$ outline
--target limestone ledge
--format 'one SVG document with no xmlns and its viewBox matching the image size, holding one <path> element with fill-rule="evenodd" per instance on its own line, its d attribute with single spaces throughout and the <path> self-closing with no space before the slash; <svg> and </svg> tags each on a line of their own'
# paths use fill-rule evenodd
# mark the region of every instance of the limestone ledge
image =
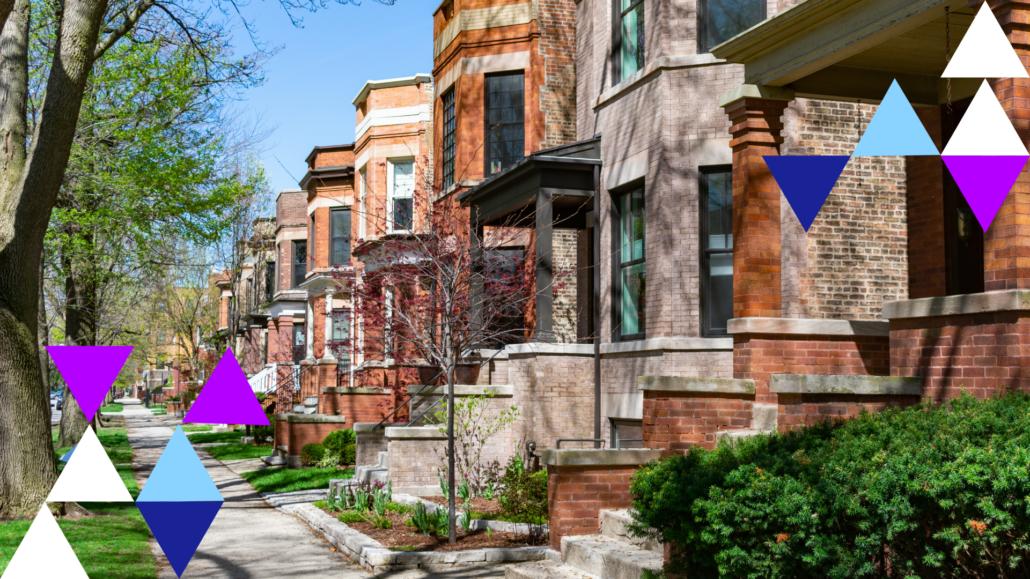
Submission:
<svg viewBox="0 0 1030 579">
<path fill-rule="evenodd" d="M 771 376 L 770 391 L 774 393 L 793 394 L 843 394 L 866 395 L 921 395 L 922 378 L 916 377 L 874 376 L 823 375 L 778 374 Z"/>
<path fill-rule="evenodd" d="M 661 458 L 661 451 L 656 450 L 636 449 L 606 450 L 602 449 L 543 449 L 541 453 L 543 463 L 549 466 L 638 466 Z"/>
<path fill-rule="evenodd" d="M 753 380 L 747 379 L 666 376 L 639 376 L 637 380 L 639 390 L 646 391 L 727 394 L 738 394 L 753 395 L 755 391 L 755 384 Z"/>
<path fill-rule="evenodd" d="M 428 426 L 400 427 L 386 427 L 386 438 L 393 440 L 447 440 L 446 434 L 440 432 L 440 427 L 436 425 Z"/>
<path fill-rule="evenodd" d="M 993 292 L 926 298 L 888 302 L 883 305 L 882 316 L 885 320 L 960 315 L 970 315 L 1010 311 L 1030 311 L 1030 290 L 1007 290 Z"/>
<path fill-rule="evenodd" d="M 302 423 L 324 423 L 343 424 L 347 422 L 345 416 L 335 415 L 313 414 L 296 414 L 290 413 L 288 414 L 276 414 L 272 417 L 277 421 L 284 421 L 291 424 Z"/>
<path fill-rule="evenodd" d="M 388 393 L 387 391 L 378 388 L 358 387 L 322 387 L 322 393 L 325 394 L 358 395 L 371 395 Z"/>
<path fill-rule="evenodd" d="M 514 387 L 511 385 L 455 385 L 454 390 L 455 396 L 480 396 L 489 395 L 506 397 L 510 397 L 514 395 Z M 446 395 L 448 389 L 446 385 L 432 386 L 410 385 L 406 388 L 410 396 L 417 393 L 420 396 L 441 396 Z"/>
</svg>

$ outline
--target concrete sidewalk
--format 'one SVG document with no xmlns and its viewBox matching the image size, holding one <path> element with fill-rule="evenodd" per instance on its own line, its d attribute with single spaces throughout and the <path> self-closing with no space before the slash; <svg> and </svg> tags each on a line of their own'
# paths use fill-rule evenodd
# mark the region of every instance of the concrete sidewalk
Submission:
<svg viewBox="0 0 1030 579">
<path fill-rule="evenodd" d="M 374 577 L 339 553 L 330 550 L 330 546 L 305 523 L 272 507 L 243 479 L 199 448 L 198 454 L 225 500 L 224 504 L 184 574 L 184 579 L 215 578 L 250 579 L 270 579 L 292 577 L 366 579 Z M 125 416 L 129 440 L 133 450 L 133 465 L 141 489 L 174 431 L 142 407 L 126 408 Z M 503 567 L 492 567 L 436 574 L 419 571 L 408 571 L 378 575 L 392 579 L 483 579 L 504 577 Z M 152 547 L 158 560 L 158 579 L 175 579 L 175 574 L 154 540 Z"/>
</svg>

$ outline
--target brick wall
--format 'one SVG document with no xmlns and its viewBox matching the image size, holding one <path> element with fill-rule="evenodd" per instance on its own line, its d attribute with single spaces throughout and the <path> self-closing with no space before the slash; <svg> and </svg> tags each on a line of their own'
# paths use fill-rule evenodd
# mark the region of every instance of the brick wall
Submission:
<svg viewBox="0 0 1030 579">
<path fill-rule="evenodd" d="M 577 230 L 555 228 L 553 232 L 553 261 L 555 274 L 552 322 L 556 340 L 562 343 L 575 343 L 578 337 L 577 326 L 578 319 L 577 296 L 578 281 L 576 274 L 579 265 L 577 259 Z"/>
<path fill-rule="evenodd" d="M 275 419 L 274 424 L 274 441 L 276 447 L 283 445 L 288 445 L 287 455 L 292 456 L 299 456 L 304 445 L 320 443 L 331 432 L 348 428 L 346 424 L 332 423 L 306 422 L 297 422 L 291 423 L 286 420 Z"/>
<path fill-rule="evenodd" d="M 870 375 L 890 376 L 890 356 L 889 343 L 887 337 L 861 336 L 738 335 L 734 335 L 734 378 L 755 380 L 755 403 L 777 403 L 777 396 L 769 391 L 769 378 L 773 374 Z"/>
<path fill-rule="evenodd" d="M 388 447 L 387 440 L 385 436 L 385 425 L 372 431 L 361 428 L 360 423 L 354 422 L 356 441 L 356 465 L 373 465 L 378 463 L 378 452 L 388 452 Z M 370 424 L 367 426 L 374 426 Z"/>
<path fill-rule="evenodd" d="M 716 432 L 745 429 L 751 427 L 754 396 L 679 393 L 671 392 L 645 391 L 643 405 L 643 429 L 644 447 L 662 451 L 663 456 L 685 455 L 695 444 L 710 449 L 716 445 Z"/>
<path fill-rule="evenodd" d="M 923 396 L 938 400 L 958 396 L 964 390 L 977 397 L 985 398 L 1000 390 L 1018 390 L 1030 392 L 1030 312 L 997 312 L 975 315 L 949 316 L 891 320 L 890 352 L 891 374 L 897 376 L 917 376 L 923 378 Z"/>
<path fill-rule="evenodd" d="M 509 354 L 509 380 L 514 388 L 513 404 L 519 409 L 520 417 L 514 427 L 514 438 L 521 445 L 528 441 L 535 441 L 539 449 L 554 448 L 558 438 L 591 438 L 593 434 L 593 360 L 591 356 L 553 355 L 519 355 Z"/>
<path fill-rule="evenodd" d="M 547 148 L 576 141 L 576 6 L 574 0 L 538 0 L 538 27 L 541 34 L 536 44 L 543 63 L 544 82 L 540 87 L 539 106 L 543 116 L 544 130 L 543 141 L 538 148 Z"/>
<path fill-rule="evenodd" d="M 428 494 L 441 494 L 439 487 L 439 474 L 445 463 L 446 439 L 388 439 L 389 464 L 388 475 L 393 484 L 393 492 L 416 492 L 423 495 L 426 490 L 436 490 Z"/>
<path fill-rule="evenodd" d="M 908 299 L 908 273 L 907 188 L 906 159 L 897 157 L 852 157 L 807 235 L 785 199 L 781 199 L 782 271 L 783 317 L 855 319 L 879 319 L 883 302 Z M 877 106 L 797 98 L 784 114 L 782 155 L 850 155 L 875 112 Z"/>
<path fill-rule="evenodd" d="M 300 190 L 295 190 L 281 193 L 277 198 L 276 203 L 276 228 L 303 225 L 306 217 L 307 195 L 306 191 Z"/>
<path fill-rule="evenodd" d="M 264 340 L 266 330 L 258 328 L 246 330 L 243 337 L 243 359 L 241 368 L 248 377 L 260 372 L 264 367 L 265 363 Z"/>
<path fill-rule="evenodd" d="M 778 431 L 784 432 L 825 421 L 858 417 L 864 411 L 872 413 L 880 412 L 891 407 L 905 407 L 918 404 L 920 396 L 886 395 L 820 394 L 780 394 L 779 405 L 777 416 Z"/>
<path fill-rule="evenodd" d="M 319 414 L 342 415 L 351 423 L 364 422 L 372 422 L 377 423 L 384 419 L 395 407 L 395 398 L 393 392 L 387 391 L 372 391 L 362 388 L 343 388 L 339 389 L 334 388 L 329 392 L 323 391 L 320 396 Z"/>
<path fill-rule="evenodd" d="M 909 299 L 943 296 L 947 293 L 946 277 L 943 179 L 945 170 L 941 158 L 936 156 L 906 157 L 907 181 L 908 231 Z M 940 108 L 920 109 L 916 111 L 934 142 L 940 148 L 942 138 Z"/>
<path fill-rule="evenodd" d="M 508 426 L 487 439 L 483 447 L 481 455 L 481 464 L 485 466 L 496 461 L 501 470 L 516 450 L 514 446 L 514 426 Z M 484 426 L 492 421 L 497 420 L 503 411 L 509 411 L 513 403 L 513 397 L 497 395 L 488 400 L 478 422 Z M 442 397 L 438 396 L 425 396 L 421 395 L 415 397 L 412 407 L 412 416 L 417 417 L 425 411 L 434 403 Z M 418 426 L 438 423 L 434 418 L 435 412 L 446 412 L 447 404 L 445 399 L 434 406 L 423 419 L 418 422 Z M 460 402 L 461 398 L 466 397 L 456 395 Z"/>
<path fill-rule="evenodd" d="M 637 467 L 587 466 L 560 466 L 548 465 L 549 542 L 552 549 L 560 551 L 562 536 L 595 534 L 599 532 L 599 511 L 603 509 L 625 509 L 631 506 L 630 480 Z"/>
</svg>

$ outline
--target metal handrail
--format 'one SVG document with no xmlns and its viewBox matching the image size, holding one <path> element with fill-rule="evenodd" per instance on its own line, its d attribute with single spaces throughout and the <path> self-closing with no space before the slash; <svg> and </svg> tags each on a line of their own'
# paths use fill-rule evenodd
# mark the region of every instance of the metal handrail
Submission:
<svg viewBox="0 0 1030 579">
<path fill-rule="evenodd" d="M 313 364 L 306 367 L 302 367 L 299 369 L 291 368 L 290 375 L 278 381 L 275 385 L 263 394 L 267 400 L 269 396 L 274 396 L 280 388 L 294 382 L 299 389 L 302 375 L 311 368 L 316 365 Z M 273 405 L 277 401 L 273 399 Z"/>
<path fill-rule="evenodd" d="M 603 444 L 607 442 L 605 439 L 595 438 L 558 438 L 556 444 L 556 448 L 560 450 L 562 442 L 599 442 Z"/>
<path fill-rule="evenodd" d="M 409 417 L 410 415 L 410 402 L 424 390 L 433 385 L 421 385 L 418 391 L 409 395 L 407 399 L 402 402 L 391 412 L 378 423 L 372 430 L 374 431 L 382 426 L 386 421 L 407 404 L 409 405 Z M 408 426 L 420 420 L 425 414 L 439 403 L 443 398 L 442 396 L 414 420 L 408 422 Z M 486 360 L 480 364 L 479 368 L 481 369 L 490 362 L 505 349 L 500 348 Z M 443 369 L 429 382 L 434 382 L 444 374 L 444 370 Z"/>
</svg>

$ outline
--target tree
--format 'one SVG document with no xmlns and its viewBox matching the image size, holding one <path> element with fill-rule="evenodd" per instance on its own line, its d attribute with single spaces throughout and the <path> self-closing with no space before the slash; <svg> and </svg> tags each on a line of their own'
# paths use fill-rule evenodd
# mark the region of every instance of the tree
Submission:
<svg viewBox="0 0 1030 579">
<path fill-rule="evenodd" d="M 0 138 L 3 150 L 0 159 L 0 337 L 0 469 L 0 518 L 30 516 L 42 503 L 56 478 L 49 424 L 49 406 L 42 378 L 39 327 L 42 252 L 47 225 L 63 185 L 76 134 L 82 104 L 93 66 L 120 42 L 147 43 L 173 29 L 184 44 L 212 63 L 224 40 L 225 19 L 216 17 L 219 9 L 224 15 L 240 7 L 232 0 L 212 0 L 213 12 L 187 0 L 69 0 L 51 5 L 23 0 L 15 0 L 6 18 L 2 18 L 10 0 L 0 1 Z M 30 29 L 43 25 L 41 19 L 54 26 L 51 41 L 38 47 L 30 46 Z M 29 81 L 30 50 L 42 50 L 44 65 L 38 86 Z M 279 0 L 288 11 L 300 8 L 316 9 L 323 4 L 314 0 Z"/>
</svg>

